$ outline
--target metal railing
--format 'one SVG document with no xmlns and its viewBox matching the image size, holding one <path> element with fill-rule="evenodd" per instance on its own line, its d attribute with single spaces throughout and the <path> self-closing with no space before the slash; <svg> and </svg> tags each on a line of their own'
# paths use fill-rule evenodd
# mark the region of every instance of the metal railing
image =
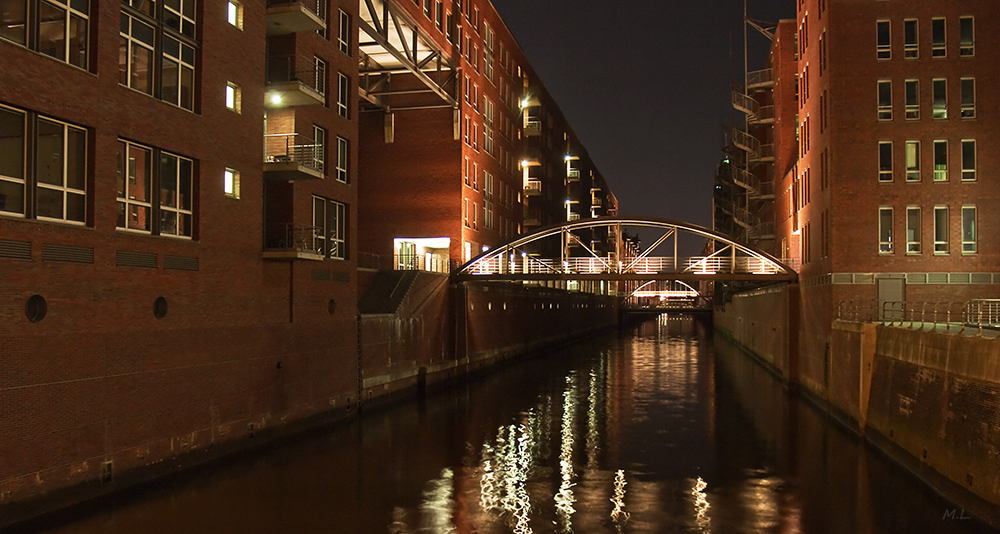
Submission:
<svg viewBox="0 0 1000 534">
<path fill-rule="evenodd" d="M 917 330 L 935 330 L 941 328 L 948 332 L 966 333 L 971 329 L 976 331 L 977 335 L 981 335 L 984 329 L 1000 329 L 1000 299 L 974 299 L 962 302 L 948 301 L 887 301 L 880 304 L 871 299 L 841 301 L 838 304 L 837 319 L 855 322 L 878 322 L 893 326 Z"/>
<path fill-rule="evenodd" d="M 525 135 L 537 135 L 541 133 L 541 120 L 525 120 L 523 128 Z"/>
<path fill-rule="evenodd" d="M 320 234 L 322 230 L 318 227 L 289 223 L 267 225 L 265 229 L 265 250 L 284 250 L 302 252 L 313 252 L 317 254 L 322 254 Z"/>
<path fill-rule="evenodd" d="M 325 71 L 317 68 L 315 59 L 298 55 L 267 55 L 266 84 L 298 81 L 320 94 L 325 94 Z"/>
<path fill-rule="evenodd" d="M 279 134 L 264 134 L 264 163 L 285 163 L 292 162 L 302 165 L 320 172 L 324 172 L 324 148 L 322 144 L 317 144 L 311 139 L 299 134 L 291 133 L 283 133 Z"/>
<path fill-rule="evenodd" d="M 747 84 L 748 88 L 752 88 L 773 85 L 774 81 L 772 69 L 761 69 L 763 70 L 752 71 L 747 73 Z"/>
<path fill-rule="evenodd" d="M 749 158 L 754 159 L 759 156 L 761 147 L 760 141 L 753 136 L 739 129 L 733 129 L 733 144 L 737 147 L 749 153 Z"/>
<path fill-rule="evenodd" d="M 451 261 L 448 256 L 432 255 L 428 258 L 425 254 L 406 254 L 400 255 L 398 254 L 394 256 L 394 270 L 401 271 L 422 271 L 448 274 L 453 269 L 459 265 L 455 262 Z"/>
<path fill-rule="evenodd" d="M 267 0 L 266 5 L 269 7 L 274 7 L 294 5 L 300 5 L 325 20 L 325 15 L 324 17 L 320 10 L 322 7 L 321 0 Z"/>
<path fill-rule="evenodd" d="M 477 262 L 474 272 L 478 274 L 504 273 L 509 274 L 592 274 L 615 273 L 687 273 L 696 274 L 737 273 L 774 274 L 778 272 L 777 266 L 770 261 L 754 257 L 743 256 L 734 258 L 726 256 L 694 257 L 676 259 L 672 257 L 649 257 L 636 260 L 625 259 L 619 262 L 610 256 L 599 258 L 591 256 L 570 258 L 564 261 L 525 255 L 505 259 L 499 256 Z"/>
<path fill-rule="evenodd" d="M 539 194 L 542 189 L 542 182 L 539 180 L 528 180 L 524 186 L 524 190 L 526 194 Z"/>
<path fill-rule="evenodd" d="M 357 264 L 359 269 L 366 269 L 381 270 L 381 258 L 379 254 L 364 252 L 357 252 Z"/>
</svg>

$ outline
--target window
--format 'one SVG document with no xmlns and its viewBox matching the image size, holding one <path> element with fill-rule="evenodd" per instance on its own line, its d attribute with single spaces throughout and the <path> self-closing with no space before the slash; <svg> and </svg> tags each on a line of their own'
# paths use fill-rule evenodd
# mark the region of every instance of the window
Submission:
<svg viewBox="0 0 1000 534">
<path fill-rule="evenodd" d="M 934 79 L 932 85 L 933 93 L 933 97 L 932 101 L 933 105 L 933 119 L 947 119 L 947 84 L 945 79 Z"/>
<path fill-rule="evenodd" d="M 433 8 L 434 0 L 424 0 L 423 5 L 423 9 L 425 16 L 429 19 L 431 19 L 433 15 Z"/>
<path fill-rule="evenodd" d="M 224 192 L 227 198 L 240 199 L 240 173 L 234 169 L 226 168 L 224 172 Z"/>
<path fill-rule="evenodd" d="M 906 252 L 909 254 L 919 254 L 921 251 L 921 218 L 920 207 L 914 206 L 908 206 L 906 210 Z"/>
<path fill-rule="evenodd" d="M 339 10 L 339 22 L 338 43 L 338 47 L 341 52 L 348 55 L 351 55 L 350 45 L 351 47 L 351 22 L 350 15 L 342 10 Z"/>
<path fill-rule="evenodd" d="M 349 109 L 350 95 L 350 87 L 349 78 L 342 73 L 338 73 L 338 88 L 337 111 L 339 116 L 350 119 Z"/>
<path fill-rule="evenodd" d="M 890 21 L 877 21 L 877 58 L 881 60 L 890 59 L 891 55 L 890 26 Z"/>
<path fill-rule="evenodd" d="M 906 160 L 906 181 L 912 182 L 921 180 L 920 169 L 920 141 L 907 141 L 905 147 L 906 152 L 905 156 Z"/>
<path fill-rule="evenodd" d="M 0 107 L 0 213 L 47 220 L 55 220 L 81 224 L 86 223 L 87 131 L 80 127 L 13 108 Z M 30 139 L 26 127 L 34 121 L 36 125 Z M 33 157 L 33 167 L 25 164 Z M 32 152 L 26 156 L 26 146 Z"/>
<path fill-rule="evenodd" d="M 326 61 L 314 56 L 313 60 L 314 66 L 314 87 L 316 91 L 325 97 L 326 93 Z M 324 105 L 326 104 L 326 100 L 324 97 Z M 294 73 L 292 76 L 296 76 Z"/>
<path fill-rule="evenodd" d="M 963 254 L 973 254 L 977 252 L 976 231 L 976 206 L 962 206 L 962 250 Z"/>
<path fill-rule="evenodd" d="M 976 181 L 976 161 L 977 157 L 976 150 L 976 140 L 962 140 L 962 181 Z"/>
<path fill-rule="evenodd" d="M 948 236 L 948 210 L 947 206 L 934 206 L 934 254 L 947 254 L 949 241 Z"/>
<path fill-rule="evenodd" d="M 326 131 L 324 128 L 314 125 L 313 128 L 313 167 L 321 172 L 325 175 L 326 169 L 325 165 L 326 155 Z"/>
<path fill-rule="evenodd" d="M 893 221 L 893 208 L 889 207 L 879 207 L 879 254 L 891 254 L 893 251 L 892 227 Z"/>
<path fill-rule="evenodd" d="M 885 80 L 877 81 L 878 95 L 878 119 L 881 121 L 885 121 L 892 120 L 892 100 L 891 81 Z"/>
<path fill-rule="evenodd" d="M 879 182 L 891 182 L 893 178 L 892 165 L 892 141 L 883 141 L 879 143 Z"/>
<path fill-rule="evenodd" d="M 315 3 L 316 8 L 315 11 L 316 15 L 322 20 L 323 26 L 321 29 L 315 30 L 317 35 L 318 35 L 327 40 L 329 35 L 328 30 L 328 0 L 316 0 Z"/>
<path fill-rule="evenodd" d="M 454 17 L 450 12 L 446 14 L 445 21 L 445 32 L 446 38 L 450 43 L 454 43 Z"/>
<path fill-rule="evenodd" d="M 477 203 L 473 202 L 472 205 L 472 229 L 478 229 L 478 217 L 479 209 Z"/>
<path fill-rule="evenodd" d="M 191 238 L 193 234 L 193 193 L 194 189 L 193 160 L 164 151 L 119 139 L 117 159 L 117 198 L 118 210 L 117 227 L 147 233 Z"/>
<path fill-rule="evenodd" d="M 239 114 L 241 111 L 241 91 L 238 85 L 230 82 L 227 85 L 225 93 L 226 108 Z"/>
<path fill-rule="evenodd" d="M 975 78 L 962 78 L 960 81 L 961 105 L 961 118 L 966 119 L 976 118 Z"/>
<path fill-rule="evenodd" d="M 934 18 L 932 21 L 932 57 L 939 58 L 946 57 L 946 30 L 945 25 L 946 19 L 942 18 Z"/>
<path fill-rule="evenodd" d="M 444 6 L 443 2 L 438 1 L 436 4 L 435 13 L 435 26 L 439 31 L 443 31 L 444 27 Z"/>
<path fill-rule="evenodd" d="M 471 185 L 469 171 L 469 158 L 465 156 L 463 167 L 463 177 L 464 183 L 467 187 Z"/>
<path fill-rule="evenodd" d="M 346 206 L 341 203 L 321 197 L 313 196 L 313 225 L 315 229 L 316 241 L 315 246 L 317 251 L 325 257 L 342 260 L 347 258 L 346 235 Z"/>
<path fill-rule="evenodd" d="M 969 57 L 974 56 L 975 49 L 974 32 L 974 17 L 968 16 L 970 17 L 960 17 L 960 57 Z"/>
<path fill-rule="evenodd" d="M 820 36 L 818 41 L 819 49 L 819 75 L 823 77 L 826 67 L 826 58 L 827 54 L 825 34 L 825 30 Z"/>
<path fill-rule="evenodd" d="M 9 0 L 0 4 L 0 39 L 8 40 L 72 65 L 86 69 L 89 61 L 89 0 Z"/>
<path fill-rule="evenodd" d="M 345 183 L 349 182 L 348 168 L 349 154 L 349 144 L 347 139 L 338 136 L 337 141 L 337 155 L 336 180 Z"/>
<path fill-rule="evenodd" d="M 913 19 L 904 20 L 904 58 L 911 59 L 919 58 L 918 39 L 918 29 L 917 20 Z"/>
<path fill-rule="evenodd" d="M 469 202 L 468 198 L 463 198 L 463 223 L 465 227 L 470 227 L 469 206 Z"/>
<path fill-rule="evenodd" d="M 906 80 L 904 84 L 905 100 L 905 118 L 908 120 L 915 120 L 919 119 L 919 80 Z"/>
<path fill-rule="evenodd" d="M 471 124 L 469 116 L 465 116 L 464 131 L 464 141 L 466 145 L 471 145 L 470 138 L 470 134 Z"/>
<path fill-rule="evenodd" d="M 948 181 L 948 142 L 944 140 L 936 140 L 934 143 L 934 182 Z"/>
<path fill-rule="evenodd" d="M 233 0 L 227 0 L 227 22 L 241 30 L 243 29 L 243 5 Z"/>
<path fill-rule="evenodd" d="M 123 0 L 119 32 L 119 84 L 139 91 L 190 111 L 194 111 L 196 42 L 195 38 L 195 0 L 167 0 L 163 2 L 146 2 L 142 0 Z"/>
</svg>

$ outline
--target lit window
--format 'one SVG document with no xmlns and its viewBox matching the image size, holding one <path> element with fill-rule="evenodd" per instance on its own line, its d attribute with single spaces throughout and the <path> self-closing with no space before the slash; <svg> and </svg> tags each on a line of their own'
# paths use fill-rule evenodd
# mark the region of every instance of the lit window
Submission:
<svg viewBox="0 0 1000 534">
<path fill-rule="evenodd" d="M 974 17 L 960 17 L 960 57 L 969 57 L 974 56 L 975 51 L 974 30 Z"/>
<path fill-rule="evenodd" d="M 918 21 L 914 19 L 904 20 L 904 58 L 910 59 L 919 58 L 918 39 Z"/>
<path fill-rule="evenodd" d="M 892 141 L 883 141 L 879 143 L 879 151 L 878 155 L 879 161 L 879 182 L 891 182 L 893 178 L 892 165 Z"/>
<path fill-rule="evenodd" d="M 932 100 L 933 110 L 933 119 L 948 119 L 947 106 L 947 83 L 945 79 L 934 79 L 932 84 L 933 96 Z"/>
<path fill-rule="evenodd" d="M 934 181 L 939 182 L 948 180 L 948 142 L 944 140 L 936 140 L 934 143 Z"/>
<path fill-rule="evenodd" d="M 227 168 L 224 172 L 224 191 L 226 196 L 235 199 L 240 199 L 240 173 L 233 169 Z"/>
<path fill-rule="evenodd" d="M 932 57 L 939 58 L 946 57 L 946 29 L 945 25 L 946 19 L 942 18 L 934 18 L 932 21 Z"/>
<path fill-rule="evenodd" d="M 879 207 L 879 254 L 891 254 L 893 251 L 892 227 L 893 221 L 893 209 L 890 207 Z"/>
<path fill-rule="evenodd" d="M 877 21 L 877 59 L 891 59 L 890 25 L 890 21 Z"/>
<path fill-rule="evenodd" d="M 975 78 L 962 78 L 960 82 L 961 102 L 961 118 L 966 119 L 976 118 Z"/>
<path fill-rule="evenodd" d="M 920 172 L 920 141 L 906 141 L 906 181 L 920 181 L 921 177 Z"/>
<path fill-rule="evenodd" d="M 237 113 L 241 113 L 241 90 L 236 84 L 229 82 L 226 87 L 226 91 L 225 96 L 227 109 L 231 110 Z"/>
<path fill-rule="evenodd" d="M 348 77 L 342 73 L 338 73 L 338 90 L 337 111 L 340 116 L 349 119 L 350 85 Z"/>
<path fill-rule="evenodd" d="M 920 207 L 908 206 L 906 210 L 906 232 L 907 248 L 906 252 L 909 254 L 919 254 L 921 251 L 921 218 Z"/>
<path fill-rule="evenodd" d="M 348 183 L 349 179 L 348 171 L 349 151 L 349 144 L 347 139 L 338 136 L 337 141 L 337 156 L 336 179 L 341 182 Z"/>
<path fill-rule="evenodd" d="M 891 81 L 886 80 L 882 80 L 877 82 L 878 96 L 878 119 L 882 121 L 892 120 L 892 100 Z"/>
<path fill-rule="evenodd" d="M 908 120 L 915 120 L 919 119 L 919 84 L 918 80 L 906 80 L 904 85 L 905 95 L 905 118 Z"/>
<path fill-rule="evenodd" d="M 948 254 L 949 243 L 948 234 L 948 210 L 947 206 L 934 206 L 934 254 Z"/>
<path fill-rule="evenodd" d="M 962 250 L 963 254 L 973 254 L 977 252 L 976 227 L 976 206 L 962 206 Z"/>
<path fill-rule="evenodd" d="M 228 0 L 227 5 L 227 22 L 232 25 L 242 30 L 243 28 L 243 5 L 232 0 Z"/>
<path fill-rule="evenodd" d="M 977 157 L 976 150 L 976 140 L 962 140 L 962 181 L 976 181 L 976 161 Z"/>
</svg>

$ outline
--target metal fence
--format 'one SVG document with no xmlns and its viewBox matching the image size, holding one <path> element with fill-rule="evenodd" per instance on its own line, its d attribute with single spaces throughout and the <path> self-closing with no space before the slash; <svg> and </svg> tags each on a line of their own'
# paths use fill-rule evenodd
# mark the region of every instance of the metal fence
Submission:
<svg viewBox="0 0 1000 534">
<path fill-rule="evenodd" d="M 949 331 L 956 327 L 960 332 L 975 328 L 981 333 L 983 329 L 1000 329 L 1000 299 L 974 299 L 962 302 L 946 301 L 887 301 L 880 304 L 871 299 L 843 301 L 838 302 L 837 319 L 855 322 L 874 322 L 915 329 L 943 327 Z"/>
</svg>

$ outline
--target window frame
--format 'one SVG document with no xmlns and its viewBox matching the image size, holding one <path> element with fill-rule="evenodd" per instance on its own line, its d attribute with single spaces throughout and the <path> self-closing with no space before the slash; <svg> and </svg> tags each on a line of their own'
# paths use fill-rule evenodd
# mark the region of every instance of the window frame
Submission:
<svg viewBox="0 0 1000 534">
<path fill-rule="evenodd" d="M 977 169 L 978 151 L 975 139 L 964 139 L 961 141 L 962 155 L 961 159 L 962 171 L 962 182 L 973 182 L 977 180 Z M 971 163 L 970 161 L 969 147 L 971 147 Z"/>
<path fill-rule="evenodd" d="M 351 56 L 351 47 L 352 43 L 351 38 L 351 16 L 342 9 L 338 9 L 339 13 L 339 24 L 337 42 L 338 40 L 338 49 L 346 55 Z"/>
<path fill-rule="evenodd" d="M 313 194 L 312 210 L 314 234 L 314 249 L 326 259 L 346 261 L 348 257 L 347 242 L 347 205 L 338 201 Z"/>
<path fill-rule="evenodd" d="M 880 206 L 878 210 L 879 251 L 879 255 L 888 255 L 893 254 L 893 208 L 890 206 Z"/>
<path fill-rule="evenodd" d="M 919 27 L 917 19 L 904 19 L 904 59 L 919 59 Z M 912 40 L 910 39 L 911 35 L 912 30 Z"/>
<path fill-rule="evenodd" d="M 337 135 L 337 150 L 336 181 L 343 183 L 350 183 L 349 176 L 349 161 L 350 149 L 348 139 Z"/>
<path fill-rule="evenodd" d="M 893 141 L 878 141 L 878 181 L 881 183 L 893 182 Z"/>
<path fill-rule="evenodd" d="M 120 187 L 116 200 L 118 215 L 116 230 L 188 240 L 195 239 L 197 178 L 197 165 L 194 159 L 146 144 L 118 138 L 119 149 L 124 148 L 124 152 L 118 151 L 118 183 Z M 130 193 L 129 187 L 137 178 L 132 175 L 131 154 L 132 146 L 142 150 L 148 156 L 144 170 L 147 175 L 143 184 L 146 189 L 146 200 L 135 199 Z M 133 205 L 147 210 L 146 221 L 148 228 L 132 227 L 129 206 Z M 172 179 L 167 174 L 167 161 L 173 158 L 175 162 Z M 164 203 L 165 192 L 174 191 L 173 205 Z M 174 214 L 173 231 L 167 229 L 166 214 Z M 185 166 L 188 172 L 186 187 L 183 187 Z"/>
<path fill-rule="evenodd" d="M 959 57 L 975 57 L 975 27 L 974 16 L 963 16 L 958 18 L 960 22 L 959 39 Z M 969 22 L 968 28 L 970 40 L 966 41 L 965 36 L 966 28 L 964 23 Z"/>
<path fill-rule="evenodd" d="M 933 182 L 947 182 L 949 178 L 948 173 L 948 140 L 933 140 L 933 167 L 934 171 Z"/>
<path fill-rule="evenodd" d="M 934 217 L 933 223 L 934 251 L 934 255 L 945 255 L 949 254 L 949 236 L 948 232 L 949 220 L 948 206 L 944 205 L 935 205 L 933 209 Z"/>
<path fill-rule="evenodd" d="M 906 206 L 906 253 L 912 255 L 921 254 L 921 208 L 918 206 Z"/>
<path fill-rule="evenodd" d="M 931 32 L 932 58 L 947 58 L 947 26 L 945 17 L 933 17 L 931 20 Z"/>
<path fill-rule="evenodd" d="M 241 115 L 241 104 L 242 96 L 240 86 L 232 82 L 227 82 L 225 93 L 225 104 L 227 109 Z"/>
<path fill-rule="evenodd" d="M 935 120 L 944 120 L 948 119 L 948 101 L 947 79 L 939 78 L 932 79 L 932 115 Z"/>
<path fill-rule="evenodd" d="M 960 118 L 967 120 L 976 118 L 976 86 L 975 77 L 962 77 L 960 80 Z"/>
<path fill-rule="evenodd" d="M 337 108 L 337 113 L 339 116 L 349 120 L 351 119 L 350 112 L 350 78 L 342 72 L 338 72 L 338 85 Z"/>
<path fill-rule="evenodd" d="M 223 190 L 226 197 L 237 200 L 240 198 L 240 171 L 228 167 L 224 169 L 223 178 Z"/>
<path fill-rule="evenodd" d="M 906 120 L 919 120 L 920 116 L 919 101 L 919 80 L 915 79 L 908 79 L 904 81 L 904 116 Z"/>
<path fill-rule="evenodd" d="M 975 205 L 963 205 L 961 208 L 961 216 L 962 232 L 961 236 L 962 244 L 962 254 L 967 255 L 978 254 L 977 237 L 978 226 L 977 213 L 977 209 Z M 967 216 L 971 213 L 971 219 Z"/>
<path fill-rule="evenodd" d="M 243 6 L 241 3 L 234 0 L 227 0 L 226 17 L 227 22 L 232 26 L 242 31 L 243 29 Z"/>
<path fill-rule="evenodd" d="M 39 115 L 35 119 L 33 147 L 34 157 L 33 198 L 35 219 L 84 226 L 88 219 L 88 200 L 87 189 L 88 185 L 87 156 L 89 141 L 89 131 L 85 128 L 60 120 Z M 58 172 L 59 183 L 48 182 L 42 179 L 42 123 L 48 123 L 59 129 L 61 156 Z M 82 185 L 83 189 L 70 186 L 71 163 L 70 134 L 72 129 L 82 142 L 82 152 L 78 156 L 75 167 L 80 171 L 76 178 Z M 54 192 L 60 197 L 61 212 L 58 216 L 42 215 L 43 191 Z M 71 195 L 79 198 L 81 213 L 78 218 L 69 218 L 69 200 Z"/>
<path fill-rule="evenodd" d="M 906 182 L 920 182 L 922 178 L 920 164 L 920 140 L 907 140 L 905 143 L 905 150 L 904 161 L 906 169 Z"/>
<path fill-rule="evenodd" d="M 890 121 L 893 119 L 892 106 L 892 80 L 877 80 L 877 115 L 879 121 Z"/>
<path fill-rule="evenodd" d="M 891 22 L 888 20 L 876 20 L 876 58 L 879 60 L 891 60 Z M 883 36 L 883 31 L 885 32 Z"/>
</svg>

